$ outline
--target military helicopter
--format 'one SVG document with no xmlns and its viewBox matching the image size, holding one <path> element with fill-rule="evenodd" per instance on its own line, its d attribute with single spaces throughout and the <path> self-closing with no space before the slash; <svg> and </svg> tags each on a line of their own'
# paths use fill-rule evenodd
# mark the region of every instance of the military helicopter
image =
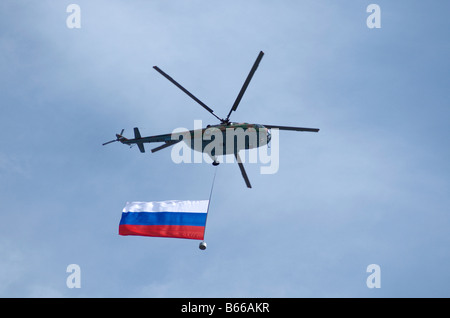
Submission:
<svg viewBox="0 0 450 318">
<path fill-rule="evenodd" d="M 243 177 L 248 188 L 252 188 L 250 182 L 245 170 L 241 159 L 239 155 L 239 150 L 253 149 L 268 144 L 271 138 L 270 129 L 274 128 L 281 130 L 295 131 L 318 132 L 320 129 L 314 128 L 295 127 L 261 124 L 238 123 L 229 121 L 231 114 L 237 109 L 248 86 L 263 57 L 264 53 L 260 51 L 237 97 L 228 114 L 225 118 L 221 118 L 214 113 L 214 111 L 157 66 L 152 67 L 219 120 L 221 124 L 213 125 L 209 125 L 205 128 L 195 130 L 191 130 L 183 133 L 174 133 L 142 137 L 138 128 L 134 128 L 134 139 L 129 139 L 123 136 L 123 128 L 120 134 L 116 134 L 116 139 L 103 143 L 103 145 L 118 141 L 124 144 L 132 146 L 136 143 L 141 153 L 145 153 L 144 143 L 155 143 L 162 142 L 163 144 L 155 148 L 151 149 L 152 153 L 174 145 L 183 140 L 190 147 L 196 151 L 205 152 L 212 140 L 203 138 L 202 137 L 211 132 L 218 131 L 223 134 L 221 145 L 223 147 L 221 155 L 234 154 Z M 240 144 L 227 145 L 227 139 L 225 135 L 239 129 L 245 133 L 252 131 L 256 133 L 255 142 L 250 142 L 248 138 Z M 213 165 L 218 165 L 217 156 L 213 149 L 209 154 L 213 160 Z M 202 139 L 200 143 L 195 142 L 197 137 Z"/>
</svg>

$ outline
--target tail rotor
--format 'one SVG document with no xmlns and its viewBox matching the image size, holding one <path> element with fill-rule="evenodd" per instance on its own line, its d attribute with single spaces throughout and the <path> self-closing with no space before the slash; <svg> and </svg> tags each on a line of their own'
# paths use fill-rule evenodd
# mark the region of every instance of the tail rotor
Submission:
<svg viewBox="0 0 450 318">
<path fill-rule="evenodd" d="M 124 130 L 123 128 L 120 133 L 121 134 L 116 134 L 116 139 L 106 142 L 102 144 L 103 146 L 114 142 L 120 141 L 125 138 L 123 136 Z"/>
</svg>

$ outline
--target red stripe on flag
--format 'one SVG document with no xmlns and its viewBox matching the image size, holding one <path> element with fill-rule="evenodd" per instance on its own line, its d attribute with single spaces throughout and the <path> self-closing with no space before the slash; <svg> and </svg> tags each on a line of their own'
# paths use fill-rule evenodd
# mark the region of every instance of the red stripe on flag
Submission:
<svg viewBox="0 0 450 318">
<path fill-rule="evenodd" d="M 204 236 L 205 226 L 194 226 L 172 225 L 137 225 L 123 224 L 119 226 L 119 235 L 135 235 L 140 236 L 163 237 L 182 238 L 186 239 L 190 239 L 203 240 Z"/>
</svg>

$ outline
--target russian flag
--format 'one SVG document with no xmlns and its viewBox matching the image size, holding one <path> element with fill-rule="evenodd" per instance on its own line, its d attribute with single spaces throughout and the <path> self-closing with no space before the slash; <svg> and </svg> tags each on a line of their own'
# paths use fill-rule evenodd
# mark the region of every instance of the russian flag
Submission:
<svg viewBox="0 0 450 318">
<path fill-rule="evenodd" d="M 166 237 L 192 239 L 203 240 L 204 236 L 209 200 L 184 201 L 180 200 L 171 200 L 169 201 L 139 202 L 128 202 L 124 208 L 119 226 L 119 235 L 130 235 L 160 237 Z"/>
</svg>

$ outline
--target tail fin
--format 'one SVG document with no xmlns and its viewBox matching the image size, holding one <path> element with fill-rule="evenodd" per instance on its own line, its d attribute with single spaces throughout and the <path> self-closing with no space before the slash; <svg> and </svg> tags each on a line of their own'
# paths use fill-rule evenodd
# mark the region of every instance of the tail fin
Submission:
<svg viewBox="0 0 450 318">
<path fill-rule="evenodd" d="M 138 128 L 136 126 L 134 129 L 135 139 L 141 139 L 141 135 Z M 144 153 L 145 151 L 145 150 L 143 142 L 139 142 L 137 141 L 136 143 L 138 146 L 141 153 Z"/>
</svg>

